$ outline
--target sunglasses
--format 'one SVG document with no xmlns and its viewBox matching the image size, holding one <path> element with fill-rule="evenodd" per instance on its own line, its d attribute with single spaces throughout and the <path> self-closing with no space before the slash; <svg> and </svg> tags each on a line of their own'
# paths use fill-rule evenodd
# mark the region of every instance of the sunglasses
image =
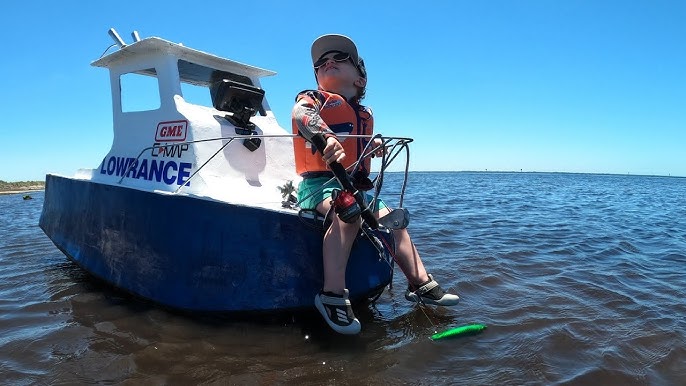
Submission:
<svg viewBox="0 0 686 386">
<path fill-rule="evenodd" d="M 332 60 L 336 62 L 343 62 L 350 59 L 350 55 L 348 53 L 338 52 L 339 53 L 335 53 L 332 57 L 328 58 L 327 57 L 323 57 L 315 61 L 313 65 L 315 69 L 317 69 L 325 64 L 330 60 Z"/>
</svg>

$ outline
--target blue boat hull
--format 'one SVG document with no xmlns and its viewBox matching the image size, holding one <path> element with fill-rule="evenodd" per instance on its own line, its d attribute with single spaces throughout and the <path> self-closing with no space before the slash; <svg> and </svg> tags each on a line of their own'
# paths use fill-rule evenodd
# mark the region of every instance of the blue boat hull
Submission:
<svg viewBox="0 0 686 386">
<path fill-rule="evenodd" d="M 313 306 L 313 297 L 322 285 L 322 232 L 305 225 L 296 215 L 184 196 L 157 193 L 49 175 L 46 179 L 45 200 L 39 226 L 61 251 L 91 274 L 125 291 L 163 305 L 181 310 L 214 312 L 279 311 Z M 359 238 L 354 245 L 348 267 L 346 281 L 353 300 L 362 300 L 376 294 L 390 283 L 392 272 L 388 254 L 381 260 L 376 249 L 366 238 Z"/>
</svg>

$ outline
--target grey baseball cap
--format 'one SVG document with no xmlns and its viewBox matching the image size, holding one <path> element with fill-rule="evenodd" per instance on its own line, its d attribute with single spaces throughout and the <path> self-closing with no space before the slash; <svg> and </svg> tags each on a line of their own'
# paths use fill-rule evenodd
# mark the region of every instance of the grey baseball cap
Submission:
<svg viewBox="0 0 686 386">
<path fill-rule="evenodd" d="M 338 34 L 329 34 L 318 37 L 313 43 L 311 49 L 312 62 L 313 64 L 324 55 L 333 51 L 339 51 L 349 54 L 353 62 L 356 66 L 362 76 L 366 79 L 367 76 L 364 61 L 359 57 L 356 45 L 354 43 L 349 37 Z"/>
<path fill-rule="evenodd" d="M 347 36 L 336 34 L 330 34 L 321 36 L 314 41 L 311 48 L 311 54 L 313 64 L 325 54 L 332 51 L 338 51 L 348 53 L 356 64 L 359 63 L 359 58 L 357 49 L 353 41 Z"/>
</svg>

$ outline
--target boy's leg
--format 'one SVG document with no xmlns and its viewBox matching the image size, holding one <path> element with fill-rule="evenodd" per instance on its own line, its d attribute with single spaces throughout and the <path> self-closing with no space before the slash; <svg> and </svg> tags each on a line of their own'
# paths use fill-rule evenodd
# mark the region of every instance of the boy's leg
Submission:
<svg viewBox="0 0 686 386">
<path fill-rule="evenodd" d="M 393 231 L 395 240 L 397 262 L 406 276 L 410 285 L 413 286 L 418 286 L 429 280 L 426 270 L 417 250 L 406 229 L 401 229 Z"/>
<path fill-rule="evenodd" d="M 335 213 L 331 211 L 331 225 L 326 231 L 323 242 L 324 285 L 322 290 L 342 295 L 345 288 L 345 275 L 347 263 L 353 243 L 360 227 L 360 221 L 353 224 L 349 224 L 341 221 Z M 325 200 L 317 206 L 317 210 L 324 215 L 329 212 L 330 204 L 329 200 Z"/>
<path fill-rule="evenodd" d="M 428 276 L 422 261 L 417 250 L 410 237 L 406 229 L 401 229 L 393 231 L 395 241 L 396 255 L 396 261 L 407 278 L 410 285 L 415 286 L 420 285 L 428 280 Z M 382 217 L 391 212 L 388 208 L 384 207 L 377 212 L 377 217 Z"/>
<path fill-rule="evenodd" d="M 329 212 L 330 200 L 326 199 L 317 206 L 317 210 L 325 215 L 330 212 L 331 220 L 331 225 L 326 231 L 323 242 L 323 253 L 324 283 L 322 291 L 315 296 L 315 306 L 330 327 L 337 332 L 343 334 L 358 334 L 361 328 L 359 321 L 354 314 L 348 296 L 348 291 L 345 286 L 345 276 L 347 264 L 352 245 L 360 227 L 360 221 L 354 224 L 349 224 L 341 221 L 333 211 Z"/>
<path fill-rule="evenodd" d="M 406 229 L 393 230 L 395 241 L 396 253 L 395 257 L 397 263 L 407 278 L 408 282 L 408 289 L 405 295 L 406 299 L 417 302 L 421 301 L 428 304 L 448 306 L 454 305 L 459 302 L 459 297 L 456 295 L 445 293 L 432 276 L 427 273 L 419 254 Z M 383 208 L 376 214 L 383 216 L 391 211 L 387 208 Z"/>
</svg>

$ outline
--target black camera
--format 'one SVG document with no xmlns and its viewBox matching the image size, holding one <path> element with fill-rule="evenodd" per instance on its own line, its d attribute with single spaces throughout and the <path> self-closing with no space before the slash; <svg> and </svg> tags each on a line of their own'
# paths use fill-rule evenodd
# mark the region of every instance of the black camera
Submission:
<svg viewBox="0 0 686 386">
<path fill-rule="evenodd" d="M 240 135 L 249 135 L 256 134 L 254 130 L 255 125 L 249 122 L 250 118 L 256 114 L 261 108 L 265 92 L 260 88 L 227 79 L 222 79 L 212 84 L 210 88 L 211 97 L 214 108 L 231 114 L 224 117 L 236 127 L 236 133 Z M 261 145 L 261 138 L 248 138 L 243 141 L 244 146 L 251 151 L 255 151 Z"/>
</svg>

